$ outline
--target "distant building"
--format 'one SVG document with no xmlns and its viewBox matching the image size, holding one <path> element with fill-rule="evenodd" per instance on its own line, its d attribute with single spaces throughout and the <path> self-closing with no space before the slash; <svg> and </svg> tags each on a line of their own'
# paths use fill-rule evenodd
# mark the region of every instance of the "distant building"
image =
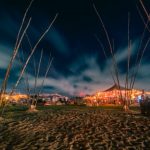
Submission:
<svg viewBox="0 0 150 150">
<path fill-rule="evenodd" d="M 42 99 L 46 102 L 45 105 L 64 105 L 68 102 L 69 98 L 65 96 L 55 93 L 56 94 L 41 94 L 40 97 Z"/>
<path fill-rule="evenodd" d="M 15 93 L 14 92 L 11 96 L 10 93 L 4 93 L 6 94 L 2 94 L 1 97 L 2 98 L 4 103 L 6 102 L 9 103 L 13 103 L 11 104 L 15 103 L 13 104 L 18 103 L 23 103 L 21 102 L 26 101 L 27 103 L 28 97 L 26 94 Z"/>
</svg>

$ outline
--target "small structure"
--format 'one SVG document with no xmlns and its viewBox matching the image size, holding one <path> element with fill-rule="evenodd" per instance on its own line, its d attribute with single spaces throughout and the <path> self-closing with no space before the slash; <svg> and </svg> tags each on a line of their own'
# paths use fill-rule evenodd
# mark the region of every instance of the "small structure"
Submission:
<svg viewBox="0 0 150 150">
<path fill-rule="evenodd" d="M 113 104 L 118 105 L 123 104 L 126 100 L 130 104 L 138 103 L 138 96 L 143 94 L 143 90 L 133 89 L 126 89 L 125 87 L 121 86 L 119 87 L 118 85 L 114 85 L 109 88 L 103 91 L 97 92 L 96 94 L 89 96 L 84 97 L 84 99 L 86 103 L 86 105 L 91 106 L 97 106 L 105 104 Z M 144 92 L 147 93 L 149 92 Z M 127 98 L 128 96 L 128 100 Z"/>
<path fill-rule="evenodd" d="M 22 103 L 23 101 L 27 101 L 28 100 L 28 96 L 26 94 L 16 93 L 13 94 L 11 96 L 10 93 L 6 93 L 2 95 L 2 98 L 9 103 Z"/>
<path fill-rule="evenodd" d="M 85 105 L 85 102 L 84 97 L 79 96 L 81 97 L 79 97 L 78 95 L 77 97 L 73 97 L 69 100 L 69 104 L 72 105 Z"/>
<path fill-rule="evenodd" d="M 40 95 L 40 98 L 44 100 L 45 101 L 45 105 L 63 105 L 67 104 L 67 103 L 69 99 L 68 97 L 55 93 L 56 94 L 44 94 Z"/>
</svg>

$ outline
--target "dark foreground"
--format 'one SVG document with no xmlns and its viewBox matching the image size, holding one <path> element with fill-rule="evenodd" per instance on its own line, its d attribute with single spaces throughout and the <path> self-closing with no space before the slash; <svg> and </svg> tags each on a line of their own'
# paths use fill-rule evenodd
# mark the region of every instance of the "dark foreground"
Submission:
<svg viewBox="0 0 150 150">
<path fill-rule="evenodd" d="M 42 108 L 36 113 L 27 113 L 24 109 L 8 110 L 7 115 L 4 117 L 8 119 L 0 121 L 0 150 L 39 150 L 78 150 L 92 150 L 115 149 L 119 150 L 126 149 L 133 149 L 137 150 L 146 149 L 150 149 L 150 118 L 142 116 L 139 114 L 130 114 L 122 112 L 118 107 L 118 109 L 114 108 L 110 109 L 102 108 L 75 107 L 74 107 L 59 106 L 55 107 L 47 107 L 46 110 Z"/>
</svg>

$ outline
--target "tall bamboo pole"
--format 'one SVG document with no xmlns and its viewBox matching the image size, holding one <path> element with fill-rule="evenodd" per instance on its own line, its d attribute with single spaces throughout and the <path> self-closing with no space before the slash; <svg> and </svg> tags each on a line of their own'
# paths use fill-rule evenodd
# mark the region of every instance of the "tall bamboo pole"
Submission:
<svg viewBox="0 0 150 150">
<path fill-rule="evenodd" d="M 147 11 L 145 6 L 144 5 L 143 1 L 141 0 L 140 1 L 140 3 L 149 21 L 149 19 L 150 19 L 148 11 Z"/>
<path fill-rule="evenodd" d="M 143 18 L 141 13 L 138 7 L 137 8 L 138 12 L 141 18 L 144 22 L 144 29 L 142 33 L 138 47 L 138 50 L 134 65 L 134 69 L 131 75 L 130 88 L 131 90 L 133 87 L 133 85 L 134 79 L 136 75 L 138 65 L 140 57 L 140 52 L 142 51 L 141 48 L 142 50 L 142 45 L 146 31 L 147 28 L 148 30 L 148 26 L 149 20 L 147 20 L 146 24 L 144 20 L 143 19 L 145 18 Z"/>
<path fill-rule="evenodd" d="M 113 64 L 115 73 L 118 86 L 119 87 L 120 95 L 121 100 L 123 101 L 122 92 L 121 91 L 119 77 L 118 67 L 116 61 L 115 55 L 114 55 L 112 46 L 110 40 L 108 33 L 104 24 L 99 13 L 96 8 L 94 4 L 93 3 L 93 7 L 101 23 L 105 33 L 107 41 L 108 41 L 109 48 L 112 56 Z"/>
<path fill-rule="evenodd" d="M 98 36 L 95 35 L 95 37 L 102 49 L 105 57 L 106 59 L 107 61 L 108 59 L 108 57 L 105 50 L 104 46 L 98 37 Z M 111 70 L 110 68 L 110 73 L 114 83 L 115 86 L 116 84 L 116 82 L 112 71 Z"/>
<path fill-rule="evenodd" d="M 1 94 L 2 96 L 4 92 L 5 93 L 7 86 L 7 82 L 9 77 L 10 71 L 12 67 L 12 65 L 14 61 L 16 56 L 21 43 L 26 32 L 30 24 L 31 20 L 31 18 L 29 19 L 27 24 L 24 30 L 23 29 L 23 33 L 21 34 L 24 24 L 24 23 L 26 19 L 27 14 L 34 0 L 31 0 L 31 1 L 25 12 L 22 20 L 21 25 L 18 32 L 15 45 L 12 56 L 11 58 L 8 66 L 7 69 L 4 79 L 2 83 L 1 90 L 0 99 L 1 101 Z"/>
<path fill-rule="evenodd" d="M 41 84 L 41 89 L 39 91 L 38 95 L 40 95 L 43 89 L 45 80 L 46 79 L 48 74 L 53 61 L 53 58 L 51 58 L 50 57 L 49 61 L 45 74 Z M 49 56 L 51 57 L 51 55 Z"/>
<path fill-rule="evenodd" d="M 144 19 L 144 18 L 138 6 L 137 5 L 137 10 L 140 17 L 144 25 L 150 33 L 150 30 L 148 26 L 150 20 L 148 18 L 146 23 Z"/>
<path fill-rule="evenodd" d="M 128 13 L 128 36 L 127 37 L 128 45 L 127 52 L 128 50 L 127 59 L 127 69 L 125 83 L 125 96 L 126 106 L 128 110 L 129 102 L 129 91 L 128 93 L 129 87 L 129 75 L 130 63 L 131 51 L 131 47 L 130 32 L 130 13 Z"/>
<path fill-rule="evenodd" d="M 43 49 L 42 49 L 39 62 L 38 67 L 37 73 L 35 79 L 35 88 L 37 88 L 37 81 L 39 76 L 41 65 L 43 54 Z M 36 91 L 36 90 L 35 89 L 35 91 Z"/>
<path fill-rule="evenodd" d="M 133 88 L 135 83 L 135 80 L 139 70 L 142 60 L 142 59 L 147 48 L 150 42 L 150 38 L 149 38 L 146 43 L 141 55 L 141 56 L 137 65 L 137 69 L 136 69 L 135 73 L 132 84 L 131 88 Z"/>
<path fill-rule="evenodd" d="M 36 73 L 37 75 L 36 63 L 34 55 L 33 56 L 33 64 L 34 70 L 35 82 L 34 89 L 34 93 L 36 93 L 36 86 L 35 88 L 36 84 Z M 26 34 L 27 41 L 29 44 L 31 50 L 31 52 L 33 48 L 32 47 L 32 46 L 29 36 Z"/>
<path fill-rule="evenodd" d="M 105 33 L 107 41 L 108 41 L 109 48 L 112 56 L 113 62 L 113 64 L 114 68 L 117 81 L 117 83 L 120 91 L 120 85 L 119 76 L 118 69 L 115 57 L 113 53 L 113 50 L 110 40 L 108 33 L 104 24 L 99 13 L 96 8 L 94 4 L 93 3 L 93 7 L 101 23 Z M 122 100 L 122 95 L 120 92 L 120 96 Z"/>
<path fill-rule="evenodd" d="M 31 20 L 31 18 L 30 18 L 27 25 L 26 26 L 23 32 L 23 35 L 22 33 L 20 40 L 19 38 L 19 42 L 16 46 L 13 52 L 9 65 L 8 65 L 6 73 L 4 79 L 2 83 L 1 92 L 1 94 L 5 93 L 7 86 L 7 82 L 9 77 L 10 71 L 12 67 L 13 63 L 18 52 L 18 50 L 22 41 L 25 34 L 30 24 Z"/>
<path fill-rule="evenodd" d="M 37 101 L 44 87 L 44 85 L 45 79 L 46 79 L 49 72 L 50 68 L 52 64 L 53 58 L 51 58 L 51 53 L 50 55 L 47 67 L 44 77 L 42 81 L 40 90 L 39 91 L 35 100 L 35 106 L 34 104 L 35 108 L 37 104 Z"/>
</svg>

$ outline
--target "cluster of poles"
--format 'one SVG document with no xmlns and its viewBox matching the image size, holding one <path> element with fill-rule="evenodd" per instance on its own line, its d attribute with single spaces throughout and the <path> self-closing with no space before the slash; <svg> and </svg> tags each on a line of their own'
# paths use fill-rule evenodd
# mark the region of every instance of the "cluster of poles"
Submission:
<svg viewBox="0 0 150 150">
<path fill-rule="evenodd" d="M 7 88 L 9 76 L 10 76 L 10 72 L 13 66 L 14 62 L 17 58 L 18 55 L 21 66 L 21 70 L 15 84 L 13 86 L 11 90 L 8 94 L 9 94 L 9 96 L 13 95 L 21 80 L 24 74 L 26 81 L 28 94 L 30 97 L 31 92 L 30 92 L 28 75 L 26 74 L 25 73 L 27 66 L 29 63 L 32 57 L 33 57 L 33 61 L 35 73 L 35 82 L 34 91 L 37 96 L 41 93 L 43 89 L 44 81 L 46 78 L 50 69 L 53 59 L 50 55 L 46 71 L 43 79 L 41 84 L 41 88 L 38 92 L 36 89 L 37 89 L 37 81 L 39 77 L 39 73 L 40 71 L 43 54 L 43 50 L 41 50 L 41 53 L 39 63 L 37 68 L 34 57 L 34 54 L 39 44 L 51 28 L 58 16 L 58 14 L 56 14 L 54 18 L 52 20 L 47 28 L 41 35 L 38 39 L 34 46 L 32 46 L 30 40 L 28 36 L 27 31 L 31 23 L 31 17 L 28 18 L 27 16 L 32 4 L 34 0 L 32 0 L 27 8 L 25 12 L 19 29 L 16 40 L 12 55 L 9 63 L 3 80 L 2 83 L 0 91 L 0 103 L 1 117 L 4 113 L 4 111 L 7 105 L 8 101 L 6 101 L 5 96 Z M 21 50 L 21 45 L 24 39 L 26 39 L 28 42 L 30 46 L 29 54 L 25 60 L 25 58 L 23 52 L 22 50 L 22 60 L 19 55 L 19 50 Z"/>
<path fill-rule="evenodd" d="M 111 76 L 115 85 L 117 85 L 119 88 L 120 93 L 119 91 L 120 98 L 122 101 L 124 105 L 123 109 L 128 110 L 129 108 L 129 101 L 131 98 L 132 90 L 134 87 L 136 78 L 141 65 L 142 59 L 145 52 L 150 42 L 150 38 L 147 39 L 146 42 L 144 42 L 146 31 L 150 32 L 150 30 L 148 26 L 149 25 L 150 17 L 149 13 L 148 13 L 146 8 L 142 0 L 139 0 L 140 5 L 146 16 L 146 22 L 139 7 L 137 5 L 137 8 L 139 15 L 141 18 L 144 24 L 144 28 L 141 36 L 137 51 L 138 51 L 136 57 L 134 61 L 134 64 L 132 64 L 132 70 L 131 67 L 131 60 L 132 46 L 132 42 L 130 36 L 130 13 L 128 13 L 128 23 L 127 28 L 128 32 L 127 39 L 128 46 L 127 51 L 127 61 L 126 66 L 125 85 L 125 96 L 123 97 L 121 90 L 119 75 L 119 69 L 117 63 L 117 61 L 114 50 L 114 40 L 109 40 L 111 39 L 106 28 L 104 23 L 100 15 L 100 14 L 94 4 L 93 3 L 93 7 L 96 13 L 104 31 L 108 44 L 109 50 L 112 60 L 112 68 L 110 71 Z M 95 36 L 97 41 L 101 47 L 101 49 L 102 49 L 106 59 L 107 59 L 108 61 L 109 57 L 107 54 L 105 46 L 103 44 L 100 39 L 96 34 Z"/>
</svg>

